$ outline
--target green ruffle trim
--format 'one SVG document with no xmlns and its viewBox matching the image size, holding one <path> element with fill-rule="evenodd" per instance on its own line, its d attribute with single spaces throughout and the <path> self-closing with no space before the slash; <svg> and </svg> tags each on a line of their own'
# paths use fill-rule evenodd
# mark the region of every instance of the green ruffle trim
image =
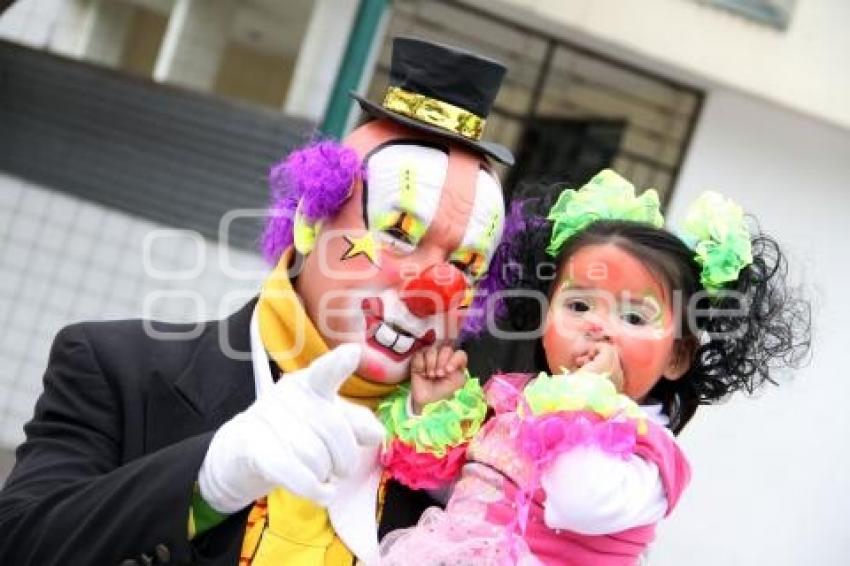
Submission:
<svg viewBox="0 0 850 566">
<path fill-rule="evenodd" d="M 486 415 L 487 407 L 482 389 L 477 378 L 470 378 L 467 372 L 467 379 L 463 387 L 458 389 L 450 399 L 443 399 L 425 405 L 421 415 L 409 415 L 407 408 L 407 400 L 410 393 L 409 385 L 400 386 L 397 390 L 378 405 L 377 415 L 391 435 L 415 447 L 418 452 L 429 452 L 438 457 L 444 456 L 448 449 L 468 441 L 479 429 Z"/>
<path fill-rule="evenodd" d="M 596 220 L 626 220 L 647 223 L 660 228 L 663 224 L 658 195 L 654 189 L 645 190 L 639 197 L 635 197 L 635 189 L 632 184 L 612 170 L 606 169 L 597 174 L 586 184 L 578 190 L 568 189 L 563 191 L 547 217 L 553 224 L 551 239 L 546 251 L 551 256 L 557 256 L 561 249 L 568 239 Z"/>
<path fill-rule="evenodd" d="M 618 393 L 612 382 L 603 375 L 581 370 L 573 373 L 563 370 L 563 374 L 551 376 L 542 372 L 523 389 L 523 396 L 527 406 L 533 415 L 537 415 L 565 411 L 591 411 L 605 418 L 618 414 L 639 420 L 643 419 L 643 413 L 635 402 L 623 394 Z"/>
<path fill-rule="evenodd" d="M 695 252 L 695 260 L 702 266 L 701 279 L 702 286 L 711 293 L 715 293 L 728 283 L 738 279 L 740 270 L 753 262 L 750 233 L 744 221 L 743 209 L 734 202 L 713 191 L 706 191 L 690 207 L 679 234 L 680 238 Z"/>
</svg>

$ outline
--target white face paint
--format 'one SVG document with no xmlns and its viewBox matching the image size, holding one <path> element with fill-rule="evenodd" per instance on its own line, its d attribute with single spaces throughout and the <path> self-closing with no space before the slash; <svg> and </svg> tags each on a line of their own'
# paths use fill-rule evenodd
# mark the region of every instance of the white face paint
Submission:
<svg viewBox="0 0 850 566">
<path fill-rule="evenodd" d="M 475 198 L 469 221 L 460 246 L 452 255 L 451 260 L 474 280 L 480 278 L 485 272 L 502 234 L 505 212 L 501 185 L 494 175 L 482 168 L 478 174 L 476 182 Z"/>
<path fill-rule="evenodd" d="M 431 223 L 437 211 L 448 168 L 448 154 L 440 149 L 412 143 L 395 143 L 379 148 L 367 157 L 366 166 L 367 201 L 366 214 L 368 226 L 382 237 L 383 242 L 393 246 L 397 251 L 408 252 L 413 250 Z"/>
</svg>

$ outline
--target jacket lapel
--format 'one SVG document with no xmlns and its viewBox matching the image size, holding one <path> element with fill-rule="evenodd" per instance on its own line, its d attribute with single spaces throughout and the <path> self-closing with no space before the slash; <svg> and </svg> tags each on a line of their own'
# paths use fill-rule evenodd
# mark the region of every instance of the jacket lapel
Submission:
<svg viewBox="0 0 850 566">
<path fill-rule="evenodd" d="M 152 451 L 186 438 L 215 429 L 251 404 L 255 397 L 253 372 L 250 356 L 249 322 L 256 302 L 255 298 L 228 318 L 210 323 L 196 340 L 187 343 L 187 348 L 194 346 L 188 363 L 176 379 L 159 368 L 154 371 L 147 407 L 146 451 Z"/>
</svg>

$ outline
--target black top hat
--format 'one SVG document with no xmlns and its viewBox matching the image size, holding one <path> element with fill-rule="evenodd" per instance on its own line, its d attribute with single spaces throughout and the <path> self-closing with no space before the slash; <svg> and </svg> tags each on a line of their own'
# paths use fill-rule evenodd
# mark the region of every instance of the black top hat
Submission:
<svg viewBox="0 0 850 566">
<path fill-rule="evenodd" d="M 414 128 L 448 138 L 482 152 L 507 165 L 514 164 L 514 158 L 510 150 L 502 145 L 481 140 L 485 120 L 488 116 L 506 70 L 500 63 L 456 48 L 412 38 L 394 38 L 388 90 L 380 106 L 352 93 L 363 109 L 374 117 L 385 117 Z"/>
</svg>

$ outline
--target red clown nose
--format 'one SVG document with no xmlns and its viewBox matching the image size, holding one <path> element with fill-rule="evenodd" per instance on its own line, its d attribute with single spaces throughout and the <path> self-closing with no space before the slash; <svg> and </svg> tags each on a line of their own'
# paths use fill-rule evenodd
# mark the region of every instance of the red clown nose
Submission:
<svg viewBox="0 0 850 566">
<path fill-rule="evenodd" d="M 467 279 L 459 269 L 448 263 L 441 263 L 429 267 L 416 277 L 405 281 L 400 292 L 401 299 L 411 313 L 421 318 L 444 312 L 461 303 L 468 289 Z"/>
</svg>

